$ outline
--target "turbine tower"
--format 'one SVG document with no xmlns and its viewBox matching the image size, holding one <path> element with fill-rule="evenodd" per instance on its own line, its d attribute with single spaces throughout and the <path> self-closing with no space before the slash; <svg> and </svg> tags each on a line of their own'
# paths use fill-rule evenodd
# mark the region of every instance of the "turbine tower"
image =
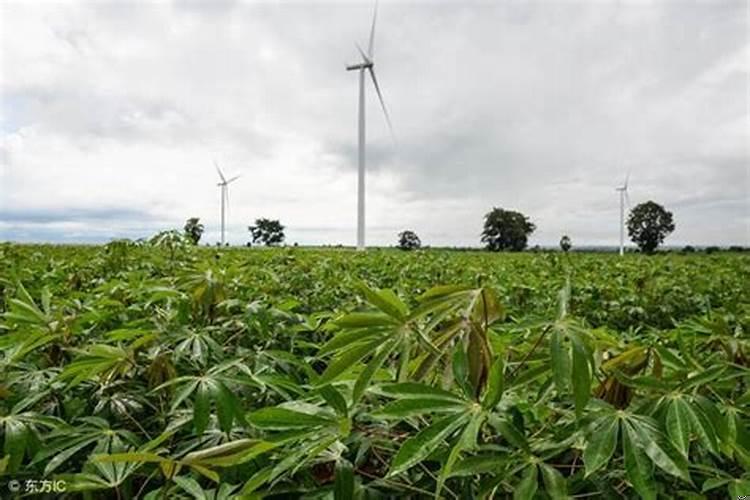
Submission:
<svg viewBox="0 0 750 500">
<path fill-rule="evenodd" d="M 221 246 L 225 246 L 225 222 L 226 206 L 228 202 L 228 185 L 241 176 L 237 175 L 227 180 L 219 167 L 218 163 L 214 160 L 214 164 L 221 180 L 217 185 L 221 188 Z"/>
<path fill-rule="evenodd" d="M 358 123 L 358 179 L 357 202 L 357 250 L 365 250 L 365 78 L 365 71 L 369 72 L 376 91 L 390 131 L 393 136 L 393 129 L 374 70 L 374 39 L 377 11 L 377 2 L 376 0 L 367 53 L 357 44 L 357 48 L 362 59 L 359 63 L 347 66 L 347 71 L 359 70 L 359 100 Z"/>
<path fill-rule="evenodd" d="M 629 173 L 628 173 L 623 184 L 615 189 L 620 193 L 620 245 L 619 252 L 620 256 L 624 256 L 624 238 L 625 224 L 624 211 L 625 201 L 627 197 L 629 203 L 628 190 Z"/>
</svg>

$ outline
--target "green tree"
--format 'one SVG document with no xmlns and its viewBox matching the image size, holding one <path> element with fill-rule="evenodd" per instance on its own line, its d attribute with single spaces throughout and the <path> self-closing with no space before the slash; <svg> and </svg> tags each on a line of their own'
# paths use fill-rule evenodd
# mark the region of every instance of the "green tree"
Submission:
<svg viewBox="0 0 750 500">
<path fill-rule="evenodd" d="M 185 234 L 196 246 L 198 244 L 204 231 L 204 226 L 200 223 L 200 219 L 196 217 L 192 217 L 186 220 L 184 228 Z"/>
<path fill-rule="evenodd" d="M 399 239 L 398 248 L 405 250 L 412 250 L 417 249 L 421 247 L 421 241 L 417 234 L 413 231 L 409 230 L 405 230 L 398 234 Z"/>
<path fill-rule="evenodd" d="M 255 219 L 255 225 L 247 227 L 252 235 L 252 242 L 256 243 L 260 242 L 267 246 L 271 246 L 279 244 L 283 242 L 285 237 L 284 232 L 285 227 L 281 224 L 279 220 L 274 220 L 263 218 Z"/>
<path fill-rule="evenodd" d="M 571 238 L 567 235 L 563 235 L 561 239 L 559 244 L 562 251 L 567 253 L 572 247 L 572 242 Z"/>
<path fill-rule="evenodd" d="M 648 201 L 638 205 L 631 210 L 627 222 L 628 234 L 632 241 L 637 244 L 642 253 L 651 253 L 664 241 L 665 237 L 674 231 L 675 225 L 673 219 L 673 214 L 660 205 L 652 201 Z"/>
<path fill-rule="evenodd" d="M 519 212 L 493 207 L 493 209 L 485 215 L 485 221 L 481 241 L 487 244 L 487 249 L 491 251 L 499 251 L 503 250 L 520 251 L 526 248 L 528 241 L 528 236 L 533 233 L 536 227 L 525 215 Z"/>
</svg>

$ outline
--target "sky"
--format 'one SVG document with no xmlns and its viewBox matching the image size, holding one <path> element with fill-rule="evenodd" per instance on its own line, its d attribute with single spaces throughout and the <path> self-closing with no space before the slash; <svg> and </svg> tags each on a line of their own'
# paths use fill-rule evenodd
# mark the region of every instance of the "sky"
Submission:
<svg viewBox="0 0 750 500">
<path fill-rule="evenodd" d="M 374 66 L 394 128 L 391 136 L 371 82 L 366 85 L 367 163 L 367 244 L 394 245 L 399 231 L 411 228 L 429 245 L 479 246 L 484 214 L 494 206 L 521 211 L 537 225 L 529 244 L 555 245 L 565 233 L 578 245 L 616 245 L 619 240 L 619 198 L 615 189 L 629 173 L 629 206 L 653 199 L 673 212 L 677 230 L 665 242 L 673 245 L 750 244 L 750 1 L 442 1 L 380 1 L 375 38 Z M 247 227 L 258 217 L 278 218 L 286 227 L 287 243 L 352 245 L 356 238 L 357 128 L 358 75 L 344 68 L 358 61 L 357 42 L 366 48 L 374 2 L 185 0 L 161 1 L 4 1 L 0 5 L 0 242 L 105 242 L 111 239 L 147 237 L 162 229 L 181 228 L 187 217 L 200 217 L 206 228 L 204 243 L 219 239 L 220 195 L 214 161 L 229 175 L 242 175 L 229 187 L 228 240 L 240 246 L 250 239 Z"/>
</svg>

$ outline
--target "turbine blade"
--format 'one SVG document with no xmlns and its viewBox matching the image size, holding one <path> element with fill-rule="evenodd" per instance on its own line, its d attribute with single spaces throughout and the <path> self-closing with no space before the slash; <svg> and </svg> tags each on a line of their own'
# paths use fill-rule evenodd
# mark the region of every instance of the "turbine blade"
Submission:
<svg viewBox="0 0 750 500">
<path fill-rule="evenodd" d="M 624 185 L 623 185 L 625 190 L 627 190 L 630 174 L 630 170 L 628 170 L 625 180 Z"/>
<path fill-rule="evenodd" d="M 395 140 L 395 136 L 392 125 L 379 85 L 373 69 L 372 67 L 368 67 L 369 71 L 383 110 L 392 138 Z"/>
<path fill-rule="evenodd" d="M 236 175 L 225 182 L 228 184 L 239 178 L 242 175 Z"/>
<path fill-rule="evenodd" d="M 359 52 L 365 63 L 368 64 L 371 62 L 369 58 L 365 53 L 364 51 L 358 43 L 355 43 L 355 45 Z"/>
<path fill-rule="evenodd" d="M 378 0 L 376 0 L 374 10 L 372 23 L 370 36 L 369 41 L 368 50 L 369 58 L 372 58 L 374 55 L 374 38 L 377 15 Z"/>
<path fill-rule="evenodd" d="M 631 205 L 628 192 L 626 188 L 624 191 L 624 193 L 626 204 L 628 211 L 630 211 L 631 207 Z"/>
<path fill-rule="evenodd" d="M 214 160 L 214 164 L 217 171 L 219 175 L 222 180 L 222 182 L 226 182 L 226 180 L 222 172 L 219 167 L 218 163 Z"/>
</svg>

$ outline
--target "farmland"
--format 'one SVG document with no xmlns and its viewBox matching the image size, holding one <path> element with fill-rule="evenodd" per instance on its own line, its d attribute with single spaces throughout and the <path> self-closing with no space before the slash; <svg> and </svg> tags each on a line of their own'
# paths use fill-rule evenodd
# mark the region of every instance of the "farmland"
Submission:
<svg viewBox="0 0 750 500">
<path fill-rule="evenodd" d="M 102 246 L 0 246 L 0 472 L 3 498 L 9 480 L 64 481 L 59 497 L 78 498 L 82 491 L 91 498 L 252 498 L 265 496 L 320 498 L 564 498 L 726 497 L 750 494 L 750 258 L 742 254 L 638 255 L 421 251 L 276 249 L 262 250 L 201 248 L 173 242 L 138 244 L 121 241 Z"/>
</svg>

